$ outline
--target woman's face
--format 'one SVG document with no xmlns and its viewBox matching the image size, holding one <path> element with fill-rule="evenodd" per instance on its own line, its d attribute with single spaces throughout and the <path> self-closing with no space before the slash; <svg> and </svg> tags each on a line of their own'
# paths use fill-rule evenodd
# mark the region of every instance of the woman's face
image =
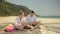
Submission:
<svg viewBox="0 0 60 34">
<path fill-rule="evenodd" d="M 20 18 L 24 17 L 24 13 L 21 14 L 23 15 L 19 15 Z"/>
</svg>

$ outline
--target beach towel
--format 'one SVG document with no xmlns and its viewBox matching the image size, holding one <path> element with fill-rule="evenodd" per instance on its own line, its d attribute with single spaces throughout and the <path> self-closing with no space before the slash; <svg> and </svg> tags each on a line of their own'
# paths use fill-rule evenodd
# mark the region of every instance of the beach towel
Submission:
<svg viewBox="0 0 60 34">
<path fill-rule="evenodd" d="M 9 24 L 8 25 L 4 27 L 4 31 L 7 32 L 11 32 L 15 31 L 14 26 L 15 25 Z"/>
</svg>

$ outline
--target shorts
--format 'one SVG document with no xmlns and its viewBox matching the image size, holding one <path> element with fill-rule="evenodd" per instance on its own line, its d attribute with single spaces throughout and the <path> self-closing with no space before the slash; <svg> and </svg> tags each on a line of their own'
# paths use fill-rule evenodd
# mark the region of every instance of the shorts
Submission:
<svg viewBox="0 0 60 34">
<path fill-rule="evenodd" d="M 33 28 L 34 27 L 38 24 L 32 24 Z"/>
</svg>

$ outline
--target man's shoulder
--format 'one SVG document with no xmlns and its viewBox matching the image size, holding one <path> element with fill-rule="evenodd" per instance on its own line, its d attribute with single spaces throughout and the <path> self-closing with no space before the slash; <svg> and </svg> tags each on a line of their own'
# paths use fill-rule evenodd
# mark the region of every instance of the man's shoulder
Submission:
<svg viewBox="0 0 60 34">
<path fill-rule="evenodd" d="M 36 15 L 33 16 L 36 17 Z"/>
</svg>

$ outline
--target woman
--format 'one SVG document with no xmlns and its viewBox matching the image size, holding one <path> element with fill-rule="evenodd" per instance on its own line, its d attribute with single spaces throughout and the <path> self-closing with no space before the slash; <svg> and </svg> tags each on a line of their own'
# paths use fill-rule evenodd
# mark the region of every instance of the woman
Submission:
<svg viewBox="0 0 60 34">
<path fill-rule="evenodd" d="M 19 16 L 18 15 L 14 24 L 15 28 L 19 30 L 23 30 L 24 25 L 25 27 L 25 23 L 24 12 L 21 10 L 20 9 Z"/>
</svg>

